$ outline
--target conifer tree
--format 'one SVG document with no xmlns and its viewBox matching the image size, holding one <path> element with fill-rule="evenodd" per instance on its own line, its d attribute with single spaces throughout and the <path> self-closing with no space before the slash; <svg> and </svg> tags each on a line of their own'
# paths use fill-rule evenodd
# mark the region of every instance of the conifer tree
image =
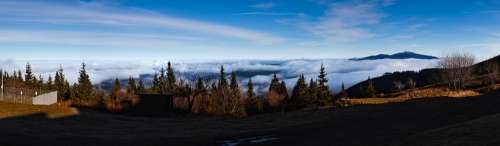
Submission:
<svg viewBox="0 0 500 146">
<path fill-rule="evenodd" d="M 86 70 L 86 64 L 84 63 L 82 63 L 82 65 L 81 69 L 79 73 L 78 83 L 75 89 L 75 99 L 82 101 L 87 102 L 91 99 L 93 99 L 95 94 L 94 89 Z"/>
<path fill-rule="evenodd" d="M 56 73 L 54 80 L 55 91 L 56 89 L 58 93 L 58 98 L 61 99 L 67 98 L 69 95 L 69 84 L 66 84 L 66 79 L 65 79 L 62 66 L 61 65 L 57 72 Z"/>
<path fill-rule="evenodd" d="M 144 82 L 142 79 L 140 80 L 139 81 L 137 89 L 137 93 L 139 94 L 143 94 L 145 91 L 145 87 Z"/>
<path fill-rule="evenodd" d="M 160 82 L 159 78 L 158 73 L 155 73 L 154 77 L 153 78 L 152 92 L 155 93 L 159 93 L 160 91 Z"/>
<path fill-rule="evenodd" d="M 219 87 L 222 88 L 228 87 L 227 86 L 227 81 L 225 77 L 224 67 L 222 66 L 221 65 L 220 72 Z"/>
<path fill-rule="evenodd" d="M 271 81 L 271 82 L 269 89 L 269 93 L 270 91 L 274 91 L 278 92 L 280 88 L 280 82 L 278 78 L 277 77 L 276 72 L 275 74 L 274 72 L 273 77 Z"/>
<path fill-rule="evenodd" d="M 30 63 L 28 62 L 26 65 L 25 76 L 24 78 L 26 85 L 31 85 L 35 84 L 34 79 L 35 78 L 32 72 L 32 68 Z"/>
<path fill-rule="evenodd" d="M 343 81 L 341 85 L 341 90 L 339 94 L 339 99 L 347 98 L 348 96 L 348 94 L 346 90 L 345 91 L 345 86 Z"/>
<path fill-rule="evenodd" d="M 195 89 L 197 93 L 200 93 L 206 91 L 205 86 L 202 79 L 200 78 L 198 78 L 197 81 L 196 85 L 196 89 Z"/>
<path fill-rule="evenodd" d="M 50 91 L 54 90 L 54 89 L 53 85 L 54 87 L 53 79 L 51 75 L 50 74 L 47 80 L 46 87 L 46 89 Z"/>
<path fill-rule="evenodd" d="M 111 99 L 116 100 L 117 100 L 118 96 L 119 91 L 120 93 L 121 88 L 121 84 L 118 78 L 117 77 L 114 81 L 113 86 L 111 92 L 111 96 L 110 94 Z"/>
<path fill-rule="evenodd" d="M 158 83 L 159 93 L 162 94 L 166 94 L 167 92 L 167 80 L 165 72 L 165 69 L 162 67 L 160 70 L 159 76 L 158 79 L 159 85 Z"/>
<path fill-rule="evenodd" d="M 328 83 L 327 74 L 325 70 L 324 66 L 322 63 L 320 70 L 320 75 L 318 77 L 318 83 L 319 81 L 318 90 L 318 95 L 319 99 L 323 100 L 327 99 L 331 97 L 331 92 L 329 90 Z"/>
<path fill-rule="evenodd" d="M 255 97 L 255 94 L 253 84 L 251 78 L 250 78 L 247 85 L 248 89 L 247 90 L 247 97 L 251 99 L 251 98 Z"/>
<path fill-rule="evenodd" d="M 368 84 L 366 88 L 365 94 L 367 95 L 365 96 L 369 98 L 376 97 L 376 91 L 372 80 L 369 76 L 368 80 Z"/>
<path fill-rule="evenodd" d="M 311 104 L 316 103 L 318 98 L 318 86 L 317 82 L 312 79 L 311 78 L 309 85 L 308 93 L 309 95 L 308 103 Z"/>
<path fill-rule="evenodd" d="M 293 106 L 299 106 L 297 107 L 303 106 L 305 99 L 306 98 L 308 93 L 308 89 L 307 84 L 306 84 L 304 74 L 300 75 L 293 89 L 291 99 L 291 104 L 295 105 Z"/>
<path fill-rule="evenodd" d="M 284 96 L 286 100 L 288 97 L 288 90 L 286 86 L 286 83 L 284 81 L 280 81 L 282 82 L 280 83 L 278 92 L 279 94 Z"/>
<path fill-rule="evenodd" d="M 129 77 L 128 81 L 127 92 L 129 94 L 137 94 L 137 85 L 134 78 L 133 77 Z"/>
<path fill-rule="evenodd" d="M 22 76 L 21 70 L 18 70 L 17 75 L 18 78 L 17 79 L 18 81 L 23 82 L 24 80 Z"/>
<path fill-rule="evenodd" d="M 231 72 L 230 81 L 230 88 L 233 90 L 239 90 L 239 87 L 236 74 L 233 70 L 233 72 Z"/>
<path fill-rule="evenodd" d="M 174 93 L 177 87 L 176 86 L 176 79 L 174 71 L 170 62 L 168 62 L 167 67 L 167 76 L 166 74 L 167 78 L 166 80 L 167 92 L 170 93 Z"/>
</svg>

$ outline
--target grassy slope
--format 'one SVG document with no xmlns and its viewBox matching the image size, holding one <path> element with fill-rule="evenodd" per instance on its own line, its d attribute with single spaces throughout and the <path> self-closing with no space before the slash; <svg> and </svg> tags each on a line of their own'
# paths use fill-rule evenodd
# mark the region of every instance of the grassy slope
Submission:
<svg viewBox="0 0 500 146">
<path fill-rule="evenodd" d="M 74 115 L 78 115 L 78 111 L 76 109 L 65 106 L 52 105 L 50 106 L 37 105 L 19 104 L 0 102 L 0 119 L 16 117 L 35 114 L 44 114 L 49 118 L 56 118 Z"/>
<path fill-rule="evenodd" d="M 253 116 L 243 119 L 190 115 L 162 118 L 132 117 L 105 113 L 82 109 L 78 115 L 62 118 L 52 119 L 30 114 L 43 113 L 59 113 L 69 108 L 49 106 L 16 105 L 0 103 L 0 115 L 6 115 L 11 117 L 0 119 L 0 144 L 29 145 L 42 143 L 54 145 L 133 145 L 218 145 L 223 140 L 253 136 L 271 135 L 280 138 L 275 145 L 386 145 L 398 143 L 403 139 L 416 134 L 415 139 L 409 139 L 404 141 L 415 144 L 414 140 L 427 146 L 425 139 L 429 138 L 429 144 L 434 136 L 422 137 L 418 134 L 430 130 L 460 123 L 489 115 L 500 113 L 498 93 L 492 95 L 461 98 L 433 98 L 415 99 L 400 103 L 390 103 L 375 105 L 365 105 L 349 107 L 337 110 L 299 111 L 285 114 L 275 113 Z M 468 133 L 466 132 L 463 137 L 467 139 Z M 457 132 L 446 133 L 452 135 Z M 487 127 L 478 127 L 479 130 Z M 445 139 L 437 137 L 438 140 Z M 473 142 L 469 144 L 477 144 Z"/>
<path fill-rule="evenodd" d="M 500 140 L 498 136 L 500 135 L 500 113 L 495 115 L 487 116 L 482 118 L 461 123 L 420 133 L 410 137 L 406 139 L 398 145 L 424 145 L 428 146 L 433 145 L 437 146 L 450 145 L 500 145 Z"/>
</svg>

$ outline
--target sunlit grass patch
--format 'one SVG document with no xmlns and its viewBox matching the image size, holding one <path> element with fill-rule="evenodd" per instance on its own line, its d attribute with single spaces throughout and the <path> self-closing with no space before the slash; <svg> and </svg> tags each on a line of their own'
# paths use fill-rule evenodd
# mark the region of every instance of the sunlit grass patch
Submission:
<svg viewBox="0 0 500 146">
<path fill-rule="evenodd" d="M 79 115 L 79 111 L 75 108 L 70 107 L 65 105 L 66 104 L 48 105 L 50 106 L 42 105 L 36 105 L 20 104 L 10 103 L 0 102 L 0 119 L 29 115 L 36 114 L 41 114 L 39 113 L 45 114 L 49 118 L 57 118 L 75 115 Z"/>
</svg>

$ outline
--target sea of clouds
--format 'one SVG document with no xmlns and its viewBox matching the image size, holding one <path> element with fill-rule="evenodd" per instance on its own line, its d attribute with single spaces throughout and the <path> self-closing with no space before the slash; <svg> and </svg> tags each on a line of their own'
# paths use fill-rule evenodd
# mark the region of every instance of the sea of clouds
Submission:
<svg viewBox="0 0 500 146">
<path fill-rule="evenodd" d="M 307 79 L 316 79 L 320 69 L 321 64 L 324 64 L 328 73 L 329 85 L 334 91 L 338 91 L 343 81 L 347 87 L 371 77 L 376 77 L 382 75 L 387 72 L 404 71 L 418 71 L 422 69 L 435 67 L 438 60 L 410 59 L 390 59 L 357 61 L 345 59 L 296 59 L 292 60 L 179 60 L 172 62 L 175 70 L 180 78 L 188 80 L 193 80 L 198 77 L 216 77 L 220 70 L 220 66 L 224 66 L 226 73 L 233 71 L 238 73 L 240 83 L 244 86 L 250 77 L 257 86 L 257 91 L 265 91 L 271 79 L 273 73 L 277 73 L 278 77 L 286 82 L 288 88 L 291 89 L 295 83 L 297 78 L 300 74 L 304 74 Z M 131 76 L 135 78 L 140 78 L 145 80 L 146 84 L 150 84 L 152 75 L 159 71 L 161 68 L 166 66 L 167 61 L 126 61 L 94 60 L 84 61 L 87 66 L 87 70 L 93 83 L 109 82 L 110 80 L 115 78 L 126 79 Z M 49 75 L 53 76 L 60 66 L 64 69 L 64 72 L 69 82 L 73 83 L 77 81 L 79 71 L 83 61 L 68 60 L 17 60 L 9 59 L 7 60 L 0 60 L 0 68 L 10 72 L 21 69 L 24 71 L 25 66 L 28 61 L 31 65 L 35 74 L 40 74 L 46 80 Z"/>
</svg>

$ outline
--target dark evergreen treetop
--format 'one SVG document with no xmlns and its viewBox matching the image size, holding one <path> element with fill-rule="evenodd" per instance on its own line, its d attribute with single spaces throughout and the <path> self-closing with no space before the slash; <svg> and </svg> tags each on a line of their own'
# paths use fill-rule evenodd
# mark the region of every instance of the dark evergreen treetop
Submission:
<svg viewBox="0 0 500 146">
<path fill-rule="evenodd" d="M 303 101 L 304 99 L 308 94 L 308 88 L 305 79 L 304 74 L 300 75 L 293 89 L 291 99 L 297 101 Z"/>
<path fill-rule="evenodd" d="M 237 90 L 239 87 L 236 74 L 233 70 L 233 72 L 231 72 L 230 81 L 230 88 L 234 90 Z"/>
<path fill-rule="evenodd" d="M 225 67 L 221 66 L 220 71 L 220 76 L 219 85 L 222 89 L 223 88 L 227 87 L 228 84 L 226 79 L 225 76 L 224 68 Z"/>
<path fill-rule="evenodd" d="M 128 81 L 127 92 L 127 93 L 132 94 L 136 94 L 137 92 L 137 85 L 134 78 L 133 77 L 129 77 Z"/>
<path fill-rule="evenodd" d="M 279 93 L 282 95 L 285 95 L 286 99 L 288 96 L 288 90 L 286 86 L 286 83 L 283 81 L 281 81 L 278 92 Z"/>
<path fill-rule="evenodd" d="M 89 99 L 94 97 L 94 91 L 93 86 L 90 80 L 90 78 L 86 70 L 86 64 L 84 63 L 82 63 L 82 68 L 81 66 L 80 74 L 78 79 L 77 90 L 75 93 L 75 98 L 80 99 L 85 99 L 83 100 Z"/>
<path fill-rule="evenodd" d="M 121 84 L 118 78 L 115 78 L 112 89 L 111 94 L 111 98 L 113 99 L 117 99 L 117 96 L 121 89 Z"/>
<path fill-rule="evenodd" d="M 166 80 L 167 92 L 171 93 L 175 90 L 177 85 L 176 84 L 176 77 L 172 66 L 170 62 L 168 62 L 167 67 L 167 75 L 166 73 L 167 78 Z"/>
<path fill-rule="evenodd" d="M 269 89 L 269 93 L 271 91 L 275 91 L 279 93 L 280 87 L 281 85 L 279 79 L 277 77 L 276 73 L 273 74 L 273 79 L 271 81 Z"/>
<path fill-rule="evenodd" d="M 28 62 L 26 65 L 25 75 L 24 79 L 26 84 L 28 85 L 32 85 L 36 82 L 34 82 L 34 78 L 35 78 L 32 72 L 32 68 L 30 63 Z"/>
<path fill-rule="evenodd" d="M 323 65 L 322 63 L 320 70 L 320 75 L 318 77 L 319 87 L 322 88 L 327 88 L 328 85 L 326 84 L 328 83 L 327 74 Z"/>
<path fill-rule="evenodd" d="M 137 93 L 139 94 L 143 94 L 145 91 L 145 87 L 144 82 L 142 79 L 140 80 L 139 81 L 137 89 Z"/>
<path fill-rule="evenodd" d="M 253 84 L 251 78 L 250 78 L 248 82 L 247 87 L 248 88 L 247 91 L 247 97 L 249 98 L 253 98 L 255 95 Z"/>
<path fill-rule="evenodd" d="M 196 92 L 202 92 L 206 91 L 206 89 L 202 79 L 200 78 L 197 79 L 196 88 Z"/>
</svg>

